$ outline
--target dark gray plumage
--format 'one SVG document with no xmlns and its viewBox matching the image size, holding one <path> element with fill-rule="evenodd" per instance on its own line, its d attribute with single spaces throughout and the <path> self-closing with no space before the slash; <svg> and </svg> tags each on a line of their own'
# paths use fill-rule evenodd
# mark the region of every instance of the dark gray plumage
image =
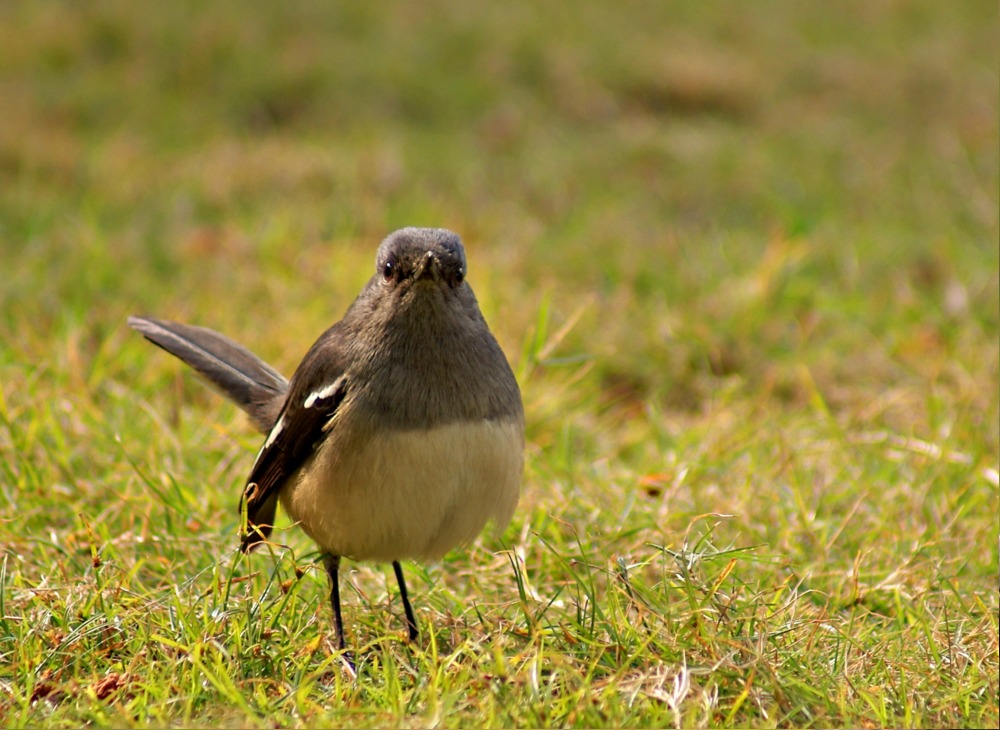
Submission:
<svg viewBox="0 0 1000 730">
<path fill-rule="evenodd" d="M 221 334 L 210 329 L 149 317 L 128 317 L 128 325 L 141 333 L 150 341 L 179 358 L 193 368 L 226 397 L 241 407 L 261 432 L 268 433 L 276 421 L 288 389 L 288 381 L 269 365 L 247 349 Z"/>
<path fill-rule="evenodd" d="M 255 461 L 243 495 L 249 522 L 242 544 L 245 550 L 268 538 L 279 499 L 292 518 L 325 550 L 339 647 L 345 647 L 338 588 L 339 557 L 392 562 L 399 582 L 411 640 L 418 634 L 399 562 L 400 558 L 434 558 L 475 536 L 489 520 L 503 528 L 516 506 L 523 463 L 523 412 L 519 389 L 504 354 L 490 332 L 467 281 L 465 252 L 457 235 L 445 230 L 406 228 L 389 235 L 378 248 L 375 273 L 343 317 L 316 340 L 289 382 L 242 346 L 211 330 L 149 318 L 129 318 L 129 324 L 155 343 L 184 360 L 241 407 L 268 437 Z"/>
</svg>

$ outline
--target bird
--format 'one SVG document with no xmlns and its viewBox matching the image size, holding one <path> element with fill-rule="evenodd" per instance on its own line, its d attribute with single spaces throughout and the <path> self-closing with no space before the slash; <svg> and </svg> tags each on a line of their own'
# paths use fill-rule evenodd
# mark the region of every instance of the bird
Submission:
<svg viewBox="0 0 1000 730">
<path fill-rule="evenodd" d="M 128 325 L 188 365 L 245 412 L 266 437 L 252 465 L 240 499 L 242 552 L 247 552 L 269 539 L 278 506 L 319 546 L 330 583 L 330 600 L 337 648 L 348 657 L 339 589 L 341 559 L 391 563 L 399 588 L 410 642 L 420 638 L 400 560 L 432 561 L 475 538 L 489 522 L 497 532 L 508 524 L 518 503 L 524 467 L 524 409 L 519 386 L 507 358 L 489 328 L 468 280 L 465 251 L 459 235 L 445 229 L 408 227 L 389 234 L 377 249 L 375 271 L 341 319 L 320 335 L 288 380 L 246 347 L 209 328 L 147 316 L 129 316 Z"/>
</svg>

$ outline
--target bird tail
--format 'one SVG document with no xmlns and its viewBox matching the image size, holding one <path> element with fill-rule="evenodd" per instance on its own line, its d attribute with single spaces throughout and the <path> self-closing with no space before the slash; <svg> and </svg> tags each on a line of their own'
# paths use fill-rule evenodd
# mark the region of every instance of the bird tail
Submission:
<svg viewBox="0 0 1000 730">
<path fill-rule="evenodd" d="M 128 317 L 128 325 L 143 334 L 147 339 L 178 358 L 195 370 L 223 395 L 243 410 L 262 433 L 268 433 L 276 422 L 288 391 L 288 381 L 278 372 L 246 348 L 232 340 L 210 329 L 151 317 Z"/>
</svg>

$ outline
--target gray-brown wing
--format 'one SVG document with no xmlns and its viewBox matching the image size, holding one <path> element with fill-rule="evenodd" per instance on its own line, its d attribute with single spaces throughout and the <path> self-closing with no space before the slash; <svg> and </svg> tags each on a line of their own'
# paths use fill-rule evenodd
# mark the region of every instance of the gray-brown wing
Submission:
<svg viewBox="0 0 1000 730">
<path fill-rule="evenodd" d="M 339 324 L 332 327 L 320 337 L 307 354 L 291 380 L 289 394 L 279 415 L 256 459 L 245 487 L 240 506 L 246 505 L 247 523 L 242 541 L 242 548 L 245 552 L 268 537 L 272 528 L 279 494 L 284 483 L 306 462 L 325 435 L 330 423 L 344 399 L 349 385 L 346 373 L 345 335 Z"/>
</svg>

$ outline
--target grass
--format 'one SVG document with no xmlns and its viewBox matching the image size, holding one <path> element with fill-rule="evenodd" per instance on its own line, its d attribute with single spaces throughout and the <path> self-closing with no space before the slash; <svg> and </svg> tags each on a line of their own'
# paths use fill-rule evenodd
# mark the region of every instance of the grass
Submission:
<svg viewBox="0 0 1000 730">
<path fill-rule="evenodd" d="M 0 7 L 0 626 L 0 724 L 7 726 L 821 726 L 996 727 L 998 718 L 998 463 L 1000 459 L 997 8 L 983 4 L 825 4 L 573 3 L 479 7 L 443 0 L 411 6 L 179 2 L 166 5 L 15 3 Z M 344 672 L 332 643 L 325 580 L 310 542 L 286 523 L 273 554 L 238 557 L 236 498 L 260 440 L 241 415 L 124 326 L 127 314 L 148 312 L 226 331 L 290 374 L 310 341 L 344 310 L 369 274 L 379 238 L 403 224 L 449 226 L 466 239 L 473 287 L 522 384 L 528 422 L 527 466 L 522 501 L 511 527 L 433 565 L 406 566 L 423 638 L 407 646 L 394 581 L 386 566 L 350 564 L 342 583 L 349 640 L 360 659 L 357 679 Z"/>
</svg>

